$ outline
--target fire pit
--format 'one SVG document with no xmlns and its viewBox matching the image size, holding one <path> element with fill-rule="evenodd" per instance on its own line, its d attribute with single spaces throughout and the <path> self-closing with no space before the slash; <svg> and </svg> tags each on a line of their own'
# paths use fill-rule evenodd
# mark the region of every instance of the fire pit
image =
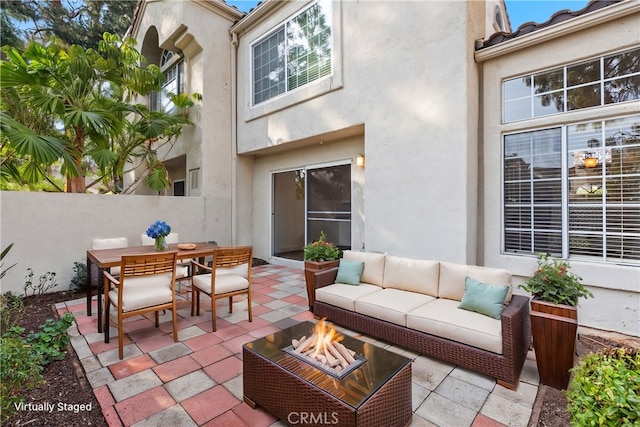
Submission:
<svg viewBox="0 0 640 427">
<path fill-rule="evenodd" d="M 299 339 L 293 339 L 291 345 L 282 350 L 312 365 L 337 378 L 342 378 L 367 361 L 366 359 L 341 343 L 344 337 L 335 330 L 331 324 L 326 322 L 324 318 L 316 324 L 313 333 L 309 337 L 303 336 Z"/>
<path fill-rule="evenodd" d="M 308 337 L 314 337 L 315 325 L 311 322 L 304 322 L 252 342 L 243 345 L 243 400 L 253 408 L 260 406 L 290 425 L 318 425 L 327 424 L 345 426 L 368 426 L 372 425 L 397 426 L 406 426 L 412 418 L 411 382 L 411 360 L 399 354 L 349 336 L 344 336 L 340 342 L 358 364 L 351 368 L 352 362 L 337 375 L 330 370 L 335 368 L 308 362 L 305 349 L 299 350 Z M 320 339 L 316 337 L 304 347 L 309 347 Z M 328 359 L 326 351 L 333 353 L 330 349 L 324 349 L 324 356 Z M 319 363 L 315 355 L 313 360 Z"/>
</svg>

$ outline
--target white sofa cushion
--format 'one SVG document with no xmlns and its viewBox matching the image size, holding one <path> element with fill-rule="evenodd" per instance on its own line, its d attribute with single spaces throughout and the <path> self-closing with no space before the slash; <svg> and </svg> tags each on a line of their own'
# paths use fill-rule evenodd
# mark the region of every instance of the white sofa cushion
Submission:
<svg viewBox="0 0 640 427">
<path fill-rule="evenodd" d="M 420 306 L 434 300 L 436 298 L 426 295 L 392 288 L 388 288 L 360 298 L 355 301 L 355 312 L 406 327 L 406 314 Z"/>
<path fill-rule="evenodd" d="M 421 306 L 407 314 L 407 327 L 437 336 L 486 350 L 498 354 L 502 354 L 502 338 L 501 321 L 481 314 L 457 308 L 459 302 L 449 299 L 438 299 Z"/>
<path fill-rule="evenodd" d="M 363 262 L 364 266 L 361 278 L 361 282 L 379 286 L 382 286 L 385 267 L 385 254 L 381 253 L 365 252 L 360 252 L 347 250 L 343 252 L 343 258 L 348 261 L 357 262 Z"/>
<path fill-rule="evenodd" d="M 505 299 L 505 305 L 511 301 L 512 293 L 512 276 L 508 270 L 487 267 L 464 265 L 446 262 L 440 262 L 440 273 L 438 297 L 457 301 L 461 301 L 464 294 L 466 276 L 489 285 L 493 285 L 508 286 L 509 290 Z"/>
<path fill-rule="evenodd" d="M 365 296 L 373 293 L 382 291 L 381 287 L 374 285 L 363 283 L 357 286 L 337 283 L 316 289 L 316 301 L 320 301 L 351 311 L 355 311 L 355 301 Z"/>
<path fill-rule="evenodd" d="M 438 297 L 439 268 L 439 262 L 431 260 L 419 260 L 387 255 L 385 263 L 383 287 L 403 290 Z"/>
</svg>

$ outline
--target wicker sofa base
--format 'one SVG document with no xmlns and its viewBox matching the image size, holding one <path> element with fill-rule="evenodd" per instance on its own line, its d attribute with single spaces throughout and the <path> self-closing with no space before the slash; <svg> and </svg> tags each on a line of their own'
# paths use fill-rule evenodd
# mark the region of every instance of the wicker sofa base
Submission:
<svg viewBox="0 0 640 427">
<path fill-rule="evenodd" d="M 415 351 L 419 353 L 446 361 L 497 379 L 500 384 L 511 389 L 517 388 L 520 375 L 530 344 L 529 301 L 527 297 L 514 295 L 510 304 L 506 306 L 502 314 L 503 342 L 503 354 L 497 354 L 468 345 L 422 332 L 347 310 L 316 300 L 313 309 L 315 316 L 324 317 L 337 324 Z"/>
<path fill-rule="evenodd" d="M 399 427 L 408 425 L 412 417 L 411 380 L 411 364 L 408 363 L 381 387 L 364 403 L 358 408 L 354 408 L 326 392 L 301 379 L 275 363 L 266 359 L 250 349 L 243 347 L 243 401 L 253 408 L 260 406 L 290 425 L 301 424 L 351 426 L 395 426 Z"/>
</svg>

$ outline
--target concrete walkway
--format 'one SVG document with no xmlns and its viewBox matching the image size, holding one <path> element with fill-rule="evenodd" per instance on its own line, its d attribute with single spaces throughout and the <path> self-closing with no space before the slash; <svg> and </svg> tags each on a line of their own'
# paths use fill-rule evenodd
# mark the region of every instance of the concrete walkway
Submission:
<svg viewBox="0 0 640 427">
<path fill-rule="evenodd" d="M 97 334 L 97 316 L 87 317 L 84 298 L 56 305 L 59 313 L 70 312 L 76 316 L 76 326 L 71 329 L 73 346 L 79 357 L 109 426 L 278 426 L 287 424 L 261 409 L 252 409 L 242 401 L 242 345 L 302 321 L 314 319 L 308 310 L 303 270 L 267 265 L 254 268 L 252 289 L 253 309 L 253 322 L 248 322 L 246 300 L 236 299 L 233 314 L 228 314 L 227 300 L 219 301 L 217 331 L 212 333 L 210 310 L 196 317 L 190 316 L 189 301 L 181 301 L 179 312 L 179 342 L 174 344 L 170 312 L 162 316 L 160 328 L 155 328 L 152 321 L 144 317 L 131 318 L 126 324 L 124 359 L 118 360 L 117 329 L 111 329 L 111 342 L 105 345 L 102 334 Z M 338 327 L 341 332 L 403 354 L 413 359 L 413 418 L 410 426 L 527 426 L 531 417 L 538 387 L 538 374 L 533 357 L 527 358 L 518 389 L 514 391 L 498 386 L 495 380 L 435 359 L 430 358 Z"/>
</svg>

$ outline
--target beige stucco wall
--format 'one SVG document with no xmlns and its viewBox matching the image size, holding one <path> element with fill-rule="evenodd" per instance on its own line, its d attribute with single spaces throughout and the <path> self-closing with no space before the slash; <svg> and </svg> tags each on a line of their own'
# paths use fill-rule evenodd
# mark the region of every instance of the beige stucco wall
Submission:
<svg viewBox="0 0 640 427">
<path fill-rule="evenodd" d="M 505 51 L 483 62 L 483 93 L 482 110 L 484 114 L 484 164 L 483 189 L 484 221 L 483 226 L 484 250 L 484 263 L 489 266 L 506 268 L 516 276 L 516 283 L 520 283 L 533 272 L 536 266 L 536 259 L 532 256 L 516 256 L 502 253 L 502 219 L 501 215 L 502 197 L 502 182 L 501 173 L 502 155 L 501 142 L 504 134 L 563 125 L 569 123 L 580 122 L 640 113 L 640 103 L 636 101 L 602 108 L 592 108 L 501 125 L 501 104 L 502 90 L 501 83 L 504 79 L 565 65 L 638 45 L 640 38 L 640 5 L 636 4 L 636 12 L 614 21 L 589 25 L 585 24 L 584 29 L 558 36 L 567 26 L 562 24 L 521 38 L 514 43 L 507 43 L 497 48 Z M 581 277 L 595 295 L 594 299 L 583 300 L 580 304 L 580 325 L 640 336 L 640 267 L 582 259 L 571 259 L 572 270 Z M 575 27 L 578 23 L 587 22 L 601 16 L 612 16 L 617 7 L 627 6 L 618 4 L 570 23 Z M 523 44 L 531 40 L 531 45 L 509 52 L 509 46 L 518 43 Z"/>
<path fill-rule="evenodd" d="M 3 261 L 4 267 L 17 263 L 0 282 L 0 292 L 10 291 L 22 293 L 27 268 L 33 268 L 35 279 L 47 272 L 56 272 L 58 286 L 55 291 L 67 289 L 73 274 L 73 266 L 76 261 L 86 262 L 86 251 L 91 248 L 93 238 L 127 237 L 130 246 L 140 245 L 140 237 L 154 221 L 163 220 L 171 226 L 173 232 L 177 232 L 181 242 L 198 242 L 215 240 L 222 245 L 230 245 L 230 241 L 219 235 L 203 197 L 178 197 L 69 194 L 63 193 L 12 192 L 2 191 L 0 195 L 0 248 L 4 249 L 13 242 L 13 247 Z"/>
<path fill-rule="evenodd" d="M 238 149 L 240 153 L 258 153 L 317 143 L 320 136 L 364 125 L 365 183 L 363 212 L 366 219 L 362 236 L 366 249 L 404 255 L 472 263 L 476 261 L 477 140 L 479 75 L 473 59 L 474 40 L 484 35 L 484 2 L 347 1 L 334 3 L 334 76 L 254 108 L 251 104 L 250 63 L 251 43 L 272 30 L 274 26 L 305 6 L 304 2 L 283 3 L 268 16 L 251 26 L 243 26 L 239 29 L 238 68 Z M 268 244 L 268 236 L 256 230 L 253 243 L 261 248 Z M 254 183 L 269 180 L 265 170 L 256 167 Z M 254 204 L 254 223 L 268 222 L 268 217 L 262 218 L 258 204 Z"/>
<path fill-rule="evenodd" d="M 187 93 L 198 93 L 202 95 L 202 102 L 197 102 L 190 112 L 190 118 L 194 124 L 186 127 L 167 158 L 171 158 L 186 154 L 186 187 L 188 195 L 191 187 L 189 170 L 199 169 L 200 181 L 194 195 L 202 196 L 216 233 L 222 239 L 232 242 L 234 234 L 233 225 L 233 193 L 235 178 L 235 146 L 232 139 L 232 77 L 232 48 L 229 28 L 242 14 L 216 2 L 166 1 L 147 1 L 132 34 L 142 44 L 147 32 L 157 30 L 160 47 L 174 50 L 179 49 L 184 53 L 185 89 Z M 165 155 L 165 151 L 158 153 L 161 158 Z"/>
</svg>

